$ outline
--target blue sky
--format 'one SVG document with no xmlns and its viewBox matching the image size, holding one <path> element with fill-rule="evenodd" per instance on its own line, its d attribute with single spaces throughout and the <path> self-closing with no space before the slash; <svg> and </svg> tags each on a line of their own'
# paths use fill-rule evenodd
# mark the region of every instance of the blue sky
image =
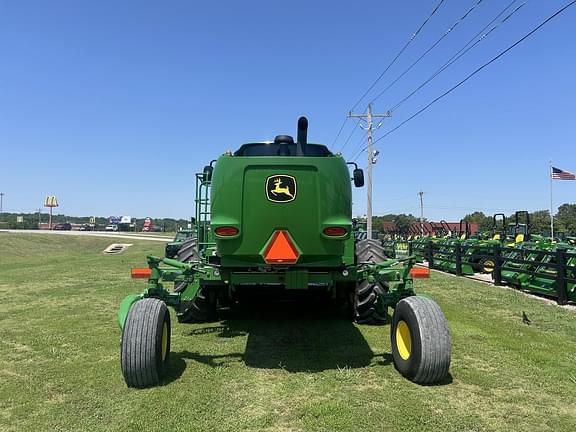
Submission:
<svg viewBox="0 0 576 432">
<path fill-rule="evenodd" d="M 348 120 L 338 141 L 331 146 L 349 109 L 382 71 L 437 4 L 439 0 L 342 2 L 322 1 L 224 1 L 218 2 L 152 1 L 0 1 L 0 192 L 4 192 L 4 211 L 36 211 L 46 195 L 58 195 L 62 213 L 78 215 L 123 215 L 162 217 L 187 217 L 193 213 L 194 175 L 206 162 L 244 142 L 272 139 L 276 134 L 294 134 L 298 115 L 309 116 L 309 139 L 340 149 L 356 123 Z M 374 174 L 374 213 L 419 212 L 418 190 L 424 190 L 426 218 L 456 220 L 477 208 L 488 213 L 549 208 L 548 163 L 576 173 L 575 142 L 576 4 L 533 36 L 419 116 L 377 144 L 380 155 Z M 516 40 L 569 1 L 530 1 L 460 60 L 394 112 L 374 135 L 378 138 Z M 373 103 L 376 113 L 388 110 L 439 67 L 511 1 L 484 0 L 411 71 Z M 403 71 L 479 0 L 447 0 L 375 88 L 374 96 Z M 576 202 L 576 182 L 554 181 L 554 203 Z M 362 132 L 358 127 L 344 148 L 344 155 L 351 158 L 362 145 Z M 354 214 L 364 214 L 365 189 L 355 190 Z M 366 109 L 367 99 L 356 110 Z"/>
</svg>

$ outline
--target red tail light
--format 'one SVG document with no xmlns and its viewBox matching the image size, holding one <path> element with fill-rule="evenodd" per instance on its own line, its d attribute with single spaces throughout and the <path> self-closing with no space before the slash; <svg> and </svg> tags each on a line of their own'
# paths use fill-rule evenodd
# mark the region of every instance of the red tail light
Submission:
<svg viewBox="0 0 576 432">
<path fill-rule="evenodd" d="M 340 227 L 328 227 L 323 230 L 324 234 L 328 236 L 335 237 L 339 237 L 343 236 L 347 234 L 347 232 L 346 228 Z"/>
<path fill-rule="evenodd" d="M 215 234 L 219 236 L 236 236 L 239 232 L 238 228 L 229 226 L 223 226 L 215 229 Z"/>
</svg>

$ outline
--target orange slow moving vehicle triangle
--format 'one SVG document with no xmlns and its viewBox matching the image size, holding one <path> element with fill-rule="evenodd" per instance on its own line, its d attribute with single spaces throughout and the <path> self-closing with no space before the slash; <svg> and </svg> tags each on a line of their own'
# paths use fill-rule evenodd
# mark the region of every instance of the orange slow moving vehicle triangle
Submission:
<svg viewBox="0 0 576 432">
<path fill-rule="evenodd" d="M 275 233 L 264 255 L 264 258 L 267 263 L 288 264 L 294 263 L 298 260 L 299 254 L 286 232 L 282 230 Z"/>
</svg>

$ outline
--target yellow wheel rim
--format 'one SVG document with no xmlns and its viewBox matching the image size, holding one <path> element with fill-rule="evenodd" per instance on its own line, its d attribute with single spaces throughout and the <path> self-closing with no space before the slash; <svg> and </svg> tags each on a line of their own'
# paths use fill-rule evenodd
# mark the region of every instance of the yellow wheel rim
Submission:
<svg viewBox="0 0 576 432">
<path fill-rule="evenodd" d="M 166 322 L 164 322 L 162 332 L 162 342 L 161 340 L 162 348 L 162 361 L 165 361 L 167 355 L 168 343 L 168 327 Z"/>
<path fill-rule="evenodd" d="M 489 273 L 493 272 L 494 268 L 495 265 L 493 261 L 489 260 L 486 260 L 483 266 L 484 272 Z"/>
<path fill-rule="evenodd" d="M 400 356 L 404 360 L 408 360 L 411 354 L 411 347 L 412 343 L 411 338 L 411 333 L 406 321 L 400 320 L 397 325 L 396 330 L 396 344 L 398 352 Z"/>
</svg>

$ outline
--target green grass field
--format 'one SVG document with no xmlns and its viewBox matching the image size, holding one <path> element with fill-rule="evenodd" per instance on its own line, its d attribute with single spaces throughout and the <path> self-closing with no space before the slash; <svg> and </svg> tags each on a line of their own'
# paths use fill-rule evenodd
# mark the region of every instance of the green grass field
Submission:
<svg viewBox="0 0 576 432">
<path fill-rule="evenodd" d="M 129 280 L 129 268 L 143 265 L 146 253 L 162 254 L 163 243 L 138 241 L 122 255 L 105 256 L 100 252 L 115 239 L 0 233 L 0 431 L 401 431 L 575 431 L 576 419 L 576 313 L 527 297 L 520 293 L 434 272 L 430 280 L 417 281 L 417 290 L 436 299 L 448 317 L 453 345 L 451 376 L 443 385 L 421 387 L 402 378 L 391 365 L 389 326 L 358 326 L 327 314 L 319 318 L 296 306 L 255 311 L 231 311 L 220 322 L 196 325 L 173 323 L 172 355 L 169 376 L 163 386 L 140 391 L 126 388 L 119 367 L 119 331 L 116 321 L 117 305 L 126 294 L 142 290 L 143 282 Z M 532 325 L 522 324 L 522 310 L 532 319 Z"/>
</svg>

